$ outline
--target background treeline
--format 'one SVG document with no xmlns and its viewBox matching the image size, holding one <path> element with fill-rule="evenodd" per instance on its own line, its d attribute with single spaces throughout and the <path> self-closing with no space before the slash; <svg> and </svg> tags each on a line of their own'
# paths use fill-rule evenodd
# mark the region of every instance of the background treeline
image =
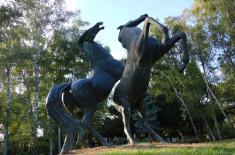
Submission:
<svg viewBox="0 0 235 155">
<path fill-rule="evenodd" d="M 0 130 L 4 135 L 4 141 L 1 142 L 3 154 L 32 154 L 40 153 L 44 154 L 57 153 L 63 141 L 63 132 L 58 127 L 47 115 L 45 105 L 46 95 L 53 84 L 84 78 L 89 73 L 90 65 L 87 61 L 79 58 L 78 39 L 88 23 L 81 20 L 79 11 L 74 12 L 66 11 L 63 0 L 57 0 L 53 2 L 48 0 L 7 0 L 0 7 L 0 112 Z M 171 35 L 183 30 L 187 34 L 191 61 L 182 75 L 175 69 L 178 64 L 180 57 L 178 53 L 182 53 L 179 44 L 153 66 L 149 90 L 150 96 L 146 98 L 146 106 L 148 119 L 153 128 L 159 132 L 164 138 L 180 137 L 181 142 L 188 142 L 188 136 L 191 140 L 203 141 L 210 140 L 212 141 L 235 137 L 235 48 L 235 14 L 234 10 L 235 4 L 233 0 L 214 0 L 210 1 L 204 0 L 195 0 L 191 9 L 184 10 L 181 16 L 166 18 L 164 24 L 168 26 Z M 117 137 L 124 137 L 121 119 L 117 112 L 110 105 L 112 101 L 111 97 L 100 105 L 93 122 L 98 130 L 105 136 L 110 138 Z M 132 117 L 133 121 L 132 129 L 138 141 L 142 141 L 150 138 L 148 134 L 144 132 L 142 125 L 138 120 L 138 116 L 135 112 Z M 152 27 L 150 33 L 160 41 L 161 33 L 156 27 Z M 92 140 L 92 137 L 88 135 L 88 139 Z"/>
</svg>

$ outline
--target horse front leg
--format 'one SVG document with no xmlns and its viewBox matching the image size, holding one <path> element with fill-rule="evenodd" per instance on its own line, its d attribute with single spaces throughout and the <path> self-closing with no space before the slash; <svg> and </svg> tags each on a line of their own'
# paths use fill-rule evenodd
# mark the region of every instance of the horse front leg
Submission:
<svg viewBox="0 0 235 155">
<path fill-rule="evenodd" d="M 167 41 L 166 44 L 167 51 L 169 51 L 170 47 L 171 49 L 173 45 L 174 46 L 176 42 L 177 42 L 181 39 L 182 40 L 182 44 L 181 44 L 183 52 L 183 55 L 181 60 L 182 62 L 180 65 L 179 63 L 178 70 L 181 72 L 185 69 L 187 64 L 188 64 L 189 60 L 188 47 L 186 34 L 184 32 L 180 32 L 178 33 Z"/>
<path fill-rule="evenodd" d="M 159 29 L 163 32 L 163 36 L 162 41 L 163 45 L 164 45 L 168 42 L 169 38 L 168 28 L 157 21 L 150 17 L 146 17 L 144 21 L 144 26 L 139 38 L 138 41 L 137 45 L 138 49 L 139 52 L 144 51 L 146 44 L 147 46 L 149 34 L 150 24 L 155 25 L 157 25 Z"/>
<path fill-rule="evenodd" d="M 145 22 L 145 25 L 151 25 L 149 24 L 156 25 L 163 33 L 162 44 L 164 44 L 165 45 L 169 39 L 169 35 L 168 28 L 156 20 L 151 17 L 147 17 L 144 22 Z M 144 29 L 142 30 L 145 30 L 145 26 Z"/>
<path fill-rule="evenodd" d="M 181 72 L 185 69 L 187 64 L 189 61 L 188 49 L 187 42 L 187 38 L 185 33 L 183 32 L 178 33 L 174 36 L 170 38 L 169 35 L 168 28 L 159 22 L 150 17 L 147 17 L 145 20 L 144 27 L 141 35 L 139 40 L 140 40 L 138 44 L 139 46 L 140 47 L 147 43 L 148 36 L 150 24 L 156 25 L 163 33 L 162 43 L 163 45 L 159 48 L 161 48 L 160 53 L 161 56 L 168 52 L 175 44 L 177 42 L 181 39 L 182 40 L 182 44 L 183 54 L 181 61 L 183 62 L 178 66 L 179 71 Z"/>
<path fill-rule="evenodd" d="M 102 145 L 107 146 L 112 146 L 112 145 L 108 143 L 102 135 L 97 131 L 96 130 L 96 129 L 92 127 L 90 123 L 91 119 L 94 114 L 96 110 L 96 106 L 94 107 L 88 108 L 84 110 L 84 116 L 82 122 L 81 122 L 83 126 L 89 130 L 95 138 L 97 138 L 98 141 L 101 142 Z"/>
<path fill-rule="evenodd" d="M 143 15 L 142 15 L 136 19 L 128 22 L 124 25 L 121 25 L 117 28 L 120 29 L 121 29 L 125 27 L 136 27 L 137 26 L 145 20 L 145 18 L 149 17 L 147 16 L 149 15 L 145 14 Z"/>
<path fill-rule="evenodd" d="M 148 42 L 149 31 L 150 27 L 150 23 L 146 20 L 148 17 L 145 18 L 144 26 L 142 31 L 138 39 L 137 44 L 137 50 L 139 54 L 143 54 L 143 53 L 145 50 L 146 46 Z"/>
</svg>

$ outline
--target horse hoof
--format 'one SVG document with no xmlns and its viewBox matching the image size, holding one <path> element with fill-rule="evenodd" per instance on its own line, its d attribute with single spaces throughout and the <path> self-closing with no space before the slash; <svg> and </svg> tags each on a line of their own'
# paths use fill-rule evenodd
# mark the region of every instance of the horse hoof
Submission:
<svg viewBox="0 0 235 155">
<path fill-rule="evenodd" d="M 114 145 L 110 144 L 106 144 L 106 146 L 110 148 L 110 147 L 114 147 Z"/>
<path fill-rule="evenodd" d="M 134 141 L 130 142 L 130 146 L 131 144 L 132 146 L 136 144 L 136 143 L 137 142 Z"/>
</svg>

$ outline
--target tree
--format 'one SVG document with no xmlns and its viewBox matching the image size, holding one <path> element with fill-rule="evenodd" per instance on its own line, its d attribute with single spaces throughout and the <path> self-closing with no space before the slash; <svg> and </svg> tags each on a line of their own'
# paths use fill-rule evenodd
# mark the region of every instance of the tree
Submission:
<svg viewBox="0 0 235 155">
<path fill-rule="evenodd" d="M 0 7 L 0 11 L 1 17 L 0 15 L 1 35 L 0 58 L 1 62 L 5 62 L 1 64 L 2 69 L 5 71 L 6 75 L 6 81 L 7 79 L 6 86 L 7 91 L 6 96 L 6 108 L 4 114 L 4 119 L 3 123 L 4 127 L 4 135 L 3 150 L 3 154 L 6 155 L 8 154 L 8 149 L 9 141 L 8 143 L 9 137 L 9 122 L 10 110 L 11 96 L 12 90 L 11 92 L 12 73 L 12 69 L 16 60 L 14 57 L 17 56 L 17 50 L 16 50 L 19 45 L 19 39 L 17 35 L 18 23 L 20 21 L 16 20 L 21 16 L 19 12 L 10 6 L 6 6 L 2 5 Z"/>
<path fill-rule="evenodd" d="M 44 105 L 39 103 L 45 102 L 45 99 L 50 87 L 54 83 L 62 82 L 66 81 L 73 72 L 77 75 L 82 76 L 86 76 L 86 69 L 87 63 L 83 63 L 75 56 L 75 53 L 79 54 L 79 50 L 77 44 L 77 40 L 82 31 L 80 29 L 84 24 L 78 16 L 79 12 L 68 12 L 63 7 L 63 1 L 43 1 L 24 0 L 20 1 L 6 1 L 7 6 L 1 7 L 1 12 L 0 16 L 1 20 L 1 47 L 0 45 L 1 78 L 0 85 L 4 84 L 4 91 L 0 93 L 1 102 L 6 99 L 7 87 L 7 78 L 6 73 L 8 64 L 10 64 L 11 82 L 11 110 L 9 121 L 9 129 L 10 133 L 9 140 L 9 148 L 12 155 L 27 150 L 28 153 L 44 152 L 49 150 L 46 145 L 50 137 L 52 142 L 56 134 L 53 129 L 57 128 L 52 121 L 51 125 L 52 132 L 49 131 L 47 115 Z M 59 40 L 55 45 L 56 35 L 63 32 L 63 40 Z M 63 26 L 66 22 L 73 23 L 73 26 Z M 81 67 L 84 70 L 79 70 L 79 64 L 86 64 Z M 20 16 L 18 18 L 18 11 Z M 38 131 L 42 132 L 40 135 Z"/>
<path fill-rule="evenodd" d="M 40 0 L 41 1 L 31 0 L 29 1 L 21 1 L 21 6 L 23 10 L 24 14 L 25 23 L 28 31 L 29 31 L 30 35 L 25 38 L 29 43 L 29 48 L 32 53 L 32 60 L 34 80 L 35 85 L 34 90 L 34 95 L 32 99 L 34 100 L 34 104 L 32 106 L 33 115 L 34 123 L 33 130 L 36 143 L 37 141 L 37 131 L 39 128 L 40 123 L 39 122 L 39 102 L 42 101 L 40 93 L 41 87 L 40 88 L 41 78 L 41 72 L 42 66 L 41 62 L 43 59 L 42 57 L 47 50 L 50 43 L 50 37 L 53 32 L 61 28 L 63 24 L 69 21 L 70 17 L 77 15 L 76 13 L 68 12 L 63 9 L 63 0 L 56 1 Z M 35 150 L 37 153 L 37 143 L 36 144 Z"/>
<path fill-rule="evenodd" d="M 228 79 L 230 86 L 230 90 L 233 89 L 234 82 L 233 78 L 226 78 L 228 77 L 234 77 L 234 69 L 233 71 L 230 69 L 234 68 L 234 55 L 232 34 L 234 33 L 233 24 L 232 25 L 234 16 L 233 16 L 230 10 L 233 5 L 233 1 L 229 0 L 224 3 L 224 2 L 220 0 L 211 2 L 210 1 L 196 0 L 192 10 L 189 11 L 189 15 L 188 19 L 192 19 L 195 24 L 190 26 L 192 34 L 191 40 L 194 46 L 192 46 L 192 50 L 195 58 L 202 69 L 202 76 L 204 80 L 205 84 L 207 88 L 207 93 L 215 102 L 227 121 L 231 124 L 234 124 L 226 113 L 223 109 L 226 103 L 224 97 L 220 98 L 217 97 L 212 87 L 216 88 L 213 83 L 222 83 L 226 84 Z M 225 68 L 227 69 L 226 73 L 222 72 Z M 228 104 L 233 101 L 229 101 L 226 99 Z M 224 76 L 225 78 L 219 78 Z"/>
</svg>

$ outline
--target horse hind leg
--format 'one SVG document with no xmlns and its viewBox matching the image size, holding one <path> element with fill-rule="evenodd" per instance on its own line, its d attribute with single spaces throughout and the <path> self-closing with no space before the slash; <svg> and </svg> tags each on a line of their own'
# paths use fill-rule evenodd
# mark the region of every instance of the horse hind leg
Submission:
<svg viewBox="0 0 235 155">
<path fill-rule="evenodd" d="M 82 114 L 83 116 L 83 111 L 79 108 L 77 106 L 77 102 L 75 98 L 73 96 L 70 91 L 65 91 L 62 96 L 62 102 L 64 105 L 64 106 L 68 112 L 72 114 L 72 116 L 76 117 L 77 119 L 81 119 Z M 83 133 L 81 128 L 83 127 L 80 125 L 76 128 L 78 128 L 77 135 L 76 145 L 79 145 L 84 146 L 84 140 L 83 142 L 84 133 Z M 75 137 L 75 133 L 72 133 L 72 135 L 67 135 L 69 136 L 65 137 L 67 139 L 68 143 L 70 143 L 70 139 L 73 140 L 73 137 Z M 75 142 L 71 142 L 72 145 Z M 69 138 L 70 136 L 71 138 Z"/>
<path fill-rule="evenodd" d="M 166 141 L 158 134 L 153 130 L 149 124 L 146 119 L 146 112 L 145 107 L 143 99 L 140 103 L 139 101 L 138 107 L 137 105 L 136 109 L 143 122 L 145 130 L 150 133 L 152 137 L 158 141 L 163 143 L 164 142 Z"/>
<path fill-rule="evenodd" d="M 81 123 L 82 123 L 83 126 L 89 130 L 92 134 L 102 145 L 111 147 L 112 145 L 108 143 L 105 139 L 95 128 L 91 126 L 90 122 L 92 117 L 94 114 L 96 110 L 96 106 L 91 107 L 86 109 L 84 109 L 84 116 Z"/>
<path fill-rule="evenodd" d="M 120 96 L 116 94 L 114 94 L 114 100 L 113 105 L 117 111 L 121 113 L 124 127 L 124 132 L 127 137 L 128 141 L 130 144 L 134 144 L 135 142 L 130 130 L 131 111 L 131 108 L 129 102 L 127 100 Z M 120 97 L 117 97 L 118 96 Z"/>
</svg>

